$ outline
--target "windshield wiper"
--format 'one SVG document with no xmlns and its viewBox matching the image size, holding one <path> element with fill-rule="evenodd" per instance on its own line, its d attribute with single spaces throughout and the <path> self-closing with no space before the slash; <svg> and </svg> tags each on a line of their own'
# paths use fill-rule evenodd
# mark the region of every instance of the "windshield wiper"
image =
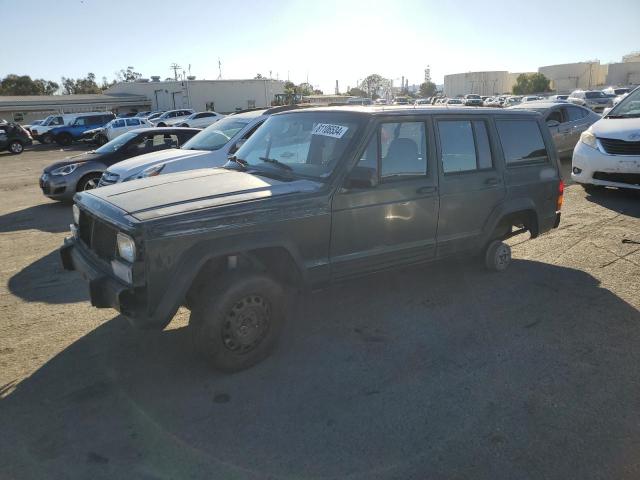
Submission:
<svg viewBox="0 0 640 480">
<path fill-rule="evenodd" d="M 634 113 L 632 114 L 621 114 L 611 115 L 607 115 L 606 118 L 615 118 L 613 119 L 622 118 L 638 118 L 640 117 L 640 113 Z"/>
<path fill-rule="evenodd" d="M 292 167 L 291 167 L 285 163 L 279 161 L 279 160 L 271 158 L 265 157 L 260 157 L 258 158 L 264 162 L 272 164 L 282 169 L 289 171 L 293 171 Z"/>
</svg>

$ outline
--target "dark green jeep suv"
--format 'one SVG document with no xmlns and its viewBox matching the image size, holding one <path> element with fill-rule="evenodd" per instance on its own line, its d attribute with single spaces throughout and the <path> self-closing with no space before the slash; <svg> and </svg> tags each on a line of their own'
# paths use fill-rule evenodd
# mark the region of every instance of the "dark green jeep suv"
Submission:
<svg viewBox="0 0 640 480">
<path fill-rule="evenodd" d="M 303 287 L 318 288 L 329 282 L 402 265 L 413 264 L 464 253 L 482 253 L 490 270 L 505 270 L 511 259 L 511 250 L 502 240 L 527 231 L 534 237 L 559 225 L 563 189 L 553 143 L 540 115 L 531 112 L 484 109 L 331 107 L 279 113 L 268 119 L 222 168 L 197 170 L 117 184 L 75 195 L 73 232 L 60 251 L 65 269 L 78 270 L 88 280 L 92 305 L 117 309 L 139 327 L 164 329 L 182 304 L 191 310 L 190 327 L 195 347 L 219 369 L 231 371 L 247 368 L 264 358 L 274 345 L 288 315 L 293 294 Z"/>
</svg>

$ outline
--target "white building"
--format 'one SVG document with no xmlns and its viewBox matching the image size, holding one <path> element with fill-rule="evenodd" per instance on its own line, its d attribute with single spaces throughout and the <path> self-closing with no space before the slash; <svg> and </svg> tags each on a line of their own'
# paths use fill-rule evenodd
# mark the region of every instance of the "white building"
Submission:
<svg viewBox="0 0 640 480">
<path fill-rule="evenodd" d="M 603 65 L 597 60 L 592 61 L 553 65 L 547 66 L 539 67 L 538 72 L 546 76 L 551 82 L 550 86 L 552 90 L 562 93 L 569 93 L 574 90 L 578 89 L 587 90 L 603 86 L 606 82 L 608 65 Z"/>
<path fill-rule="evenodd" d="M 270 107 L 276 95 L 284 93 L 284 81 L 268 79 L 241 79 L 239 80 L 215 80 L 151 81 L 121 82 L 111 87 L 104 93 L 112 95 L 130 94 L 135 95 L 142 95 L 150 99 L 152 110 L 165 110 L 181 108 L 191 108 L 197 111 L 212 110 L 222 113 L 228 113 L 243 109 L 259 107 Z"/>
<path fill-rule="evenodd" d="M 640 84 L 640 58 L 639 61 L 633 62 L 613 63 L 608 65 L 608 72 L 606 78 L 606 85 L 619 86 L 636 85 Z"/>
<path fill-rule="evenodd" d="M 512 88 L 515 83 L 513 75 L 506 71 L 486 71 L 484 72 L 471 72 L 452 74 L 444 76 L 444 95 L 450 97 L 454 97 L 471 93 L 490 96 L 491 95 L 511 92 Z"/>
</svg>

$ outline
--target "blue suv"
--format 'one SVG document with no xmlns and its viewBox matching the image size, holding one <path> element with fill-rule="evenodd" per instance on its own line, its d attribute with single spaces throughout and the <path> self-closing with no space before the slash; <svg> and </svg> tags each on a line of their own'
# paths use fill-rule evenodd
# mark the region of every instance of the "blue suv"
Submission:
<svg viewBox="0 0 640 480">
<path fill-rule="evenodd" d="M 59 127 L 53 129 L 49 132 L 53 137 L 57 144 L 64 146 L 71 145 L 74 140 L 79 140 L 85 131 L 103 126 L 115 118 L 114 113 L 91 113 L 89 114 L 79 114 L 74 121 L 69 124 Z"/>
</svg>

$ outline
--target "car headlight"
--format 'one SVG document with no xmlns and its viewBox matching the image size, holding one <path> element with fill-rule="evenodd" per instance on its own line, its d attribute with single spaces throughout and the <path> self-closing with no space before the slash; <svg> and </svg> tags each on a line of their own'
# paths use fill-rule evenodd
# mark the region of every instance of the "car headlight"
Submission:
<svg viewBox="0 0 640 480">
<path fill-rule="evenodd" d="M 72 164 L 69 164 L 62 167 L 60 167 L 51 171 L 51 175 L 55 175 L 60 176 L 68 175 L 74 172 L 81 164 L 82 163 L 76 163 Z"/>
<path fill-rule="evenodd" d="M 131 263 L 135 262 L 136 256 L 136 248 L 134 240 L 129 236 L 123 233 L 119 232 L 117 235 L 117 243 L 118 253 L 121 258 Z"/>
<path fill-rule="evenodd" d="M 145 178 L 159 175 L 164 168 L 166 164 L 158 164 L 160 165 L 156 165 L 146 168 L 148 169 L 143 170 L 139 176 L 139 178 Z"/>
<path fill-rule="evenodd" d="M 592 148 L 597 149 L 597 138 L 590 129 L 588 129 L 581 134 L 580 138 L 580 142 Z"/>
<path fill-rule="evenodd" d="M 72 208 L 73 214 L 73 219 L 75 224 L 78 225 L 79 225 L 80 215 L 80 210 L 77 204 L 73 204 Z"/>
</svg>

